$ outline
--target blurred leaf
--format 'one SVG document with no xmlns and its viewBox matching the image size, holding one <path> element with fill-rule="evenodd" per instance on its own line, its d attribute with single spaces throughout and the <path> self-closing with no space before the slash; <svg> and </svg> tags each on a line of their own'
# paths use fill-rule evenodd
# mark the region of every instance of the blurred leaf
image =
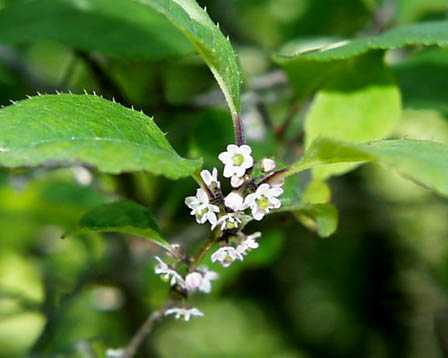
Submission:
<svg viewBox="0 0 448 358">
<path fill-rule="evenodd" d="M 289 175 L 311 168 L 322 165 L 334 163 L 345 163 L 377 162 L 398 171 L 401 175 L 443 195 L 448 196 L 448 156 L 448 145 L 431 141 L 419 140 L 385 140 L 362 144 L 353 144 L 341 142 L 335 140 L 322 138 L 315 141 L 306 152 L 303 159 L 291 166 Z"/>
<path fill-rule="evenodd" d="M 302 200 L 304 203 L 317 204 L 321 204 L 328 203 L 331 199 L 331 190 L 327 183 L 318 179 L 312 179 L 304 191 Z"/>
<path fill-rule="evenodd" d="M 164 248 L 169 249 L 170 247 L 169 243 L 162 238 L 159 227 L 153 218 L 151 212 L 145 207 L 131 201 L 121 201 L 102 205 L 89 211 L 82 216 L 79 222 L 79 229 L 83 231 L 86 230 L 100 232 L 115 232 L 138 236 L 149 240 Z"/>
<path fill-rule="evenodd" d="M 331 204 L 306 204 L 303 208 L 298 210 L 294 213 L 297 218 L 304 226 L 313 231 L 316 231 L 320 237 L 328 237 L 333 234 L 336 230 L 338 225 L 338 212 L 336 208 Z"/>
<path fill-rule="evenodd" d="M 18 0 L 2 9 L 0 13 L 0 36 L 3 43 L 14 44 L 28 43 L 44 40 L 53 40 L 74 48 L 89 51 L 97 51 L 109 55 L 128 58 L 137 58 L 157 59 L 187 54 L 192 52 L 191 46 L 185 42 L 182 35 L 162 16 L 138 1 L 118 0 L 42 0 L 35 1 Z"/>
<path fill-rule="evenodd" d="M 378 35 L 350 40 L 345 40 L 326 38 L 319 38 L 303 41 L 296 41 L 283 47 L 278 54 L 273 59 L 285 69 L 298 96 L 302 98 L 307 97 L 334 74 L 349 64 L 349 60 L 370 51 L 394 49 L 409 46 L 448 46 L 448 20 L 438 22 L 430 22 L 398 27 Z"/>
<path fill-rule="evenodd" d="M 1 355 L 7 357 L 24 356 L 37 337 L 38 337 L 45 324 L 46 318 L 38 311 L 44 299 L 44 289 L 39 268 L 39 264 L 29 257 L 22 256 L 3 248 L 1 253 L 0 262 L 0 333 Z M 8 317 L 8 313 L 17 313 Z"/>
<path fill-rule="evenodd" d="M 399 90 L 395 84 L 392 77 L 384 66 L 381 54 L 375 54 L 375 56 L 368 56 L 362 57 L 351 66 L 342 71 L 326 86 L 318 92 L 306 116 L 305 124 L 306 142 L 307 146 L 319 137 L 325 137 L 352 142 L 364 142 L 369 140 L 380 139 L 391 133 L 400 117 L 401 113 Z M 349 170 L 352 166 L 339 165 L 315 170 L 314 175 L 323 178 Z"/>
<path fill-rule="evenodd" d="M 303 196 L 302 189 L 299 182 L 298 178 L 295 176 L 290 176 L 285 178 L 283 189 L 283 193 L 280 198 L 282 205 L 279 210 L 282 211 L 289 211 L 285 208 L 295 207 L 294 206 L 300 205 Z"/>
<path fill-rule="evenodd" d="M 208 111 L 201 113 L 194 122 L 194 126 L 191 132 L 190 147 L 190 155 L 194 157 L 202 157 L 204 161 L 204 166 L 208 168 L 217 167 L 221 167 L 222 165 L 218 158 L 218 154 L 224 150 L 228 144 L 233 142 L 233 130 L 228 124 L 229 114 L 222 110 L 208 110 Z"/>
<path fill-rule="evenodd" d="M 403 105 L 406 108 L 419 109 L 431 109 L 440 111 L 445 114 L 448 114 L 448 83 L 446 79 L 448 75 L 448 51 L 444 49 L 433 49 L 418 53 L 392 66 L 395 75 L 400 86 L 403 99 Z"/>
<path fill-rule="evenodd" d="M 328 62 L 349 59 L 373 50 L 383 50 L 394 49 L 409 46 L 431 46 L 431 45 L 443 47 L 448 46 L 448 21 L 437 21 L 433 22 L 421 23 L 398 27 L 380 34 L 351 40 L 340 41 L 325 45 L 308 52 L 297 52 L 289 50 L 288 52 L 278 54 L 276 57 L 277 61 L 282 64 L 301 60 L 321 62 Z"/>
<path fill-rule="evenodd" d="M 428 15 L 439 14 L 440 17 L 445 16 L 448 5 L 447 0 L 398 0 L 396 7 L 397 8 L 396 15 L 398 22 L 403 23 L 409 23 L 414 21 L 419 20 Z"/>
<path fill-rule="evenodd" d="M 233 117 L 236 117 L 239 111 L 240 103 L 240 72 L 239 67 L 235 53 L 228 39 L 226 39 L 217 26 L 212 21 L 205 10 L 200 7 L 195 0 L 138 0 L 141 2 L 147 4 L 162 14 L 190 40 L 197 51 L 207 64 L 211 70 L 223 92 Z"/>
<path fill-rule="evenodd" d="M 109 173 L 119 173 L 125 171 L 148 171 L 155 174 L 162 174 L 172 179 L 190 175 L 201 166 L 201 160 L 187 160 L 181 157 L 175 152 L 153 120 L 142 113 L 134 111 L 95 96 L 81 95 L 50 95 L 34 97 L 0 110 L 0 164 L 8 167 L 31 166 L 47 163 L 67 161 L 71 163 L 81 161 L 95 166 L 101 171 Z"/>
</svg>

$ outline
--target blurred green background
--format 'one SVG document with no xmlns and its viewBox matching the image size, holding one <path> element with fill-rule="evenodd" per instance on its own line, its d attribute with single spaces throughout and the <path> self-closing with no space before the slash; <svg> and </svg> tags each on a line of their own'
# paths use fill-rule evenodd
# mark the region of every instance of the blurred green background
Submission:
<svg viewBox="0 0 448 358">
<path fill-rule="evenodd" d="M 251 224 L 250 229 L 264 231 L 261 247 L 244 262 L 225 270 L 214 267 L 222 275 L 210 296 L 195 298 L 195 303 L 206 315 L 189 323 L 167 320 L 159 325 L 142 350 L 141 357 L 440 357 L 448 353 L 448 208 L 447 201 L 377 166 L 366 166 L 330 181 L 333 201 L 339 210 L 339 228 L 333 236 L 323 239 L 297 222 L 292 214 L 273 215 L 261 224 Z M 167 287 L 153 272 L 153 256 L 161 252 L 148 242 L 119 235 L 87 235 L 60 239 L 62 234 L 74 228 L 83 211 L 121 196 L 143 203 L 153 209 L 167 238 L 192 248 L 206 236 L 206 230 L 192 221 L 182 200 L 196 189 L 192 178 L 175 182 L 146 174 L 104 175 L 80 166 L 55 170 L 50 166 L 38 169 L 0 169 L 0 357 L 102 357 L 106 349 L 124 346 L 150 312 L 165 302 Z M 186 43 L 179 43 L 171 53 L 162 53 L 149 59 L 131 55 L 117 56 L 55 40 L 41 29 L 17 42 L 3 40 L 2 12 L 20 4 L 20 0 L 0 0 L 0 105 L 40 92 L 96 92 L 128 106 L 132 105 L 153 116 L 177 151 L 184 156 L 204 156 L 206 168 L 218 164 L 217 155 L 232 139 L 232 126 L 211 74 Z M 271 55 L 291 41 L 321 37 L 349 38 L 408 23 L 447 18 L 447 0 L 198 0 L 231 39 L 243 67 L 243 112 L 249 140 L 259 155 L 276 155 L 285 162 L 301 151 L 302 111 L 295 112 L 286 139 L 278 140 L 273 131 L 287 115 L 294 95 Z M 398 54 L 391 67 L 400 86 L 404 111 L 393 137 L 422 138 L 448 142 L 448 51 L 439 49 L 424 48 Z M 25 12 L 15 31 L 28 31 L 23 24 L 39 26 L 30 20 L 35 14 Z M 131 29 L 127 29 L 130 44 L 135 39 Z M 75 33 L 83 34 L 82 18 Z M 64 1 L 80 7 L 82 1 Z M 295 185 L 302 189 L 303 177 Z"/>
</svg>

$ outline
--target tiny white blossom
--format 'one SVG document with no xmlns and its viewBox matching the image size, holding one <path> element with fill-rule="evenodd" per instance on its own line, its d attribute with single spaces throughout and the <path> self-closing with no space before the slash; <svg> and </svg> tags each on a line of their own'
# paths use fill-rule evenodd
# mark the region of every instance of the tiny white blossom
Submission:
<svg viewBox="0 0 448 358">
<path fill-rule="evenodd" d="M 187 290 L 189 291 L 193 291 L 197 290 L 200 286 L 202 282 L 202 277 L 201 273 L 197 272 L 192 272 L 188 274 L 185 279 L 185 285 Z"/>
<path fill-rule="evenodd" d="M 191 210 L 192 208 L 191 215 L 195 215 L 197 223 L 202 224 L 208 221 L 213 225 L 217 223 L 217 218 L 216 213 L 219 212 L 219 208 L 215 205 L 211 204 L 208 196 L 206 192 L 202 189 L 198 189 L 196 195 L 185 198 L 185 203 Z"/>
<path fill-rule="evenodd" d="M 242 177 L 246 172 L 246 170 L 252 167 L 254 163 L 254 161 L 251 155 L 252 149 L 247 145 L 238 146 L 233 144 L 227 145 L 227 151 L 219 154 L 218 158 L 225 164 L 223 176 L 227 178 L 231 178 L 233 176 Z"/>
<path fill-rule="evenodd" d="M 210 293 L 211 291 L 211 281 L 218 279 L 219 275 L 216 272 L 209 270 L 205 267 L 200 267 L 199 269 L 203 276 L 203 278 L 200 286 L 199 287 L 199 291 L 206 293 Z"/>
<path fill-rule="evenodd" d="M 205 184 L 210 188 L 214 185 L 215 186 L 218 188 L 220 188 L 220 183 L 218 179 L 218 172 L 216 168 L 213 168 L 212 172 L 210 174 L 210 171 L 206 170 L 202 170 L 200 173 L 200 175 Z"/>
<path fill-rule="evenodd" d="M 106 358 L 120 358 L 124 357 L 125 350 L 123 349 L 114 349 L 110 348 L 106 350 Z"/>
<path fill-rule="evenodd" d="M 209 270 L 205 267 L 200 267 L 202 268 L 198 268 L 198 271 L 190 273 L 186 276 L 186 287 L 188 291 L 192 292 L 197 290 L 206 293 L 211 293 L 211 281 L 218 279 L 218 275 L 216 272 Z"/>
<path fill-rule="evenodd" d="M 173 308 L 167 309 L 164 314 L 166 316 L 170 315 L 174 315 L 175 319 L 179 319 L 183 318 L 185 321 L 189 321 L 191 317 L 195 316 L 200 317 L 204 316 L 204 315 L 201 311 L 196 308 L 189 308 L 191 309 L 183 308 L 179 308 L 175 307 Z"/>
<path fill-rule="evenodd" d="M 240 211 L 244 209 L 243 202 L 244 204 L 244 200 L 243 198 L 239 193 L 235 192 L 231 192 L 225 197 L 224 202 L 225 206 L 233 210 L 234 211 Z"/>
<path fill-rule="evenodd" d="M 223 267 L 228 267 L 237 259 L 242 261 L 243 257 L 234 247 L 230 246 L 224 246 L 219 249 L 214 253 L 212 254 L 211 258 L 212 262 L 219 262 L 221 263 Z"/>
<path fill-rule="evenodd" d="M 261 165 L 263 172 L 267 173 L 272 171 L 276 168 L 276 164 L 274 160 L 267 158 L 265 158 L 261 161 Z"/>
<path fill-rule="evenodd" d="M 158 263 L 155 268 L 155 273 L 161 276 L 163 280 L 169 281 L 170 285 L 173 286 L 177 284 L 184 288 L 185 284 L 185 283 L 183 279 L 180 274 L 179 274 L 174 270 L 159 257 L 157 255 L 155 258 L 158 262 Z"/>
<path fill-rule="evenodd" d="M 245 181 L 244 178 L 243 178 L 235 175 L 231 177 L 231 185 L 233 188 L 237 188 L 241 186 L 244 182 Z"/>
<path fill-rule="evenodd" d="M 254 240 L 260 237 L 261 237 L 261 233 L 259 232 L 254 233 L 254 234 L 247 236 L 245 240 L 244 240 L 238 245 L 236 250 L 242 255 L 245 256 L 250 251 L 259 247 L 258 241 Z"/>
<path fill-rule="evenodd" d="M 281 206 L 281 202 L 277 197 L 283 193 L 283 189 L 278 186 L 271 186 L 265 182 L 257 188 L 256 192 L 248 195 L 245 199 L 245 207 L 250 207 L 255 220 L 262 220 L 263 217 L 273 209 L 279 208 Z"/>
<path fill-rule="evenodd" d="M 221 230 L 230 230 L 238 228 L 239 224 L 241 224 L 241 219 L 236 215 L 232 213 L 231 213 L 221 216 L 213 228 L 220 225 Z"/>
</svg>

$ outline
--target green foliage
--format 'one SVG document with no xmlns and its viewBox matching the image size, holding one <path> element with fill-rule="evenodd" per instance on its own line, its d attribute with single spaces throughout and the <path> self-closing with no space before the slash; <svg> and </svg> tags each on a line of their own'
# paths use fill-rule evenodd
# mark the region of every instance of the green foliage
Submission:
<svg viewBox="0 0 448 358">
<path fill-rule="evenodd" d="M 173 149 L 152 119 L 139 112 L 129 109 L 95 96 L 65 94 L 59 95 L 40 96 L 25 100 L 0 110 L 0 164 L 10 167 L 39 165 L 47 163 L 75 163 L 79 161 L 95 166 L 101 171 L 109 173 L 119 173 L 125 171 L 146 171 L 156 174 L 162 174 L 173 179 L 190 175 L 201 166 L 201 161 L 181 158 Z"/>
<path fill-rule="evenodd" d="M 317 93 L 305 118 L 305 125 L 306 145 L 309 146 L 317 137 L 326 137 L 349 142 L 362 142 L 383 138 L 390 134 L 394 128 L 401 115 L 400 98 L 399 91 L 392 77 L 385 67 L 381 56 L 370 56 L 361 58 L 352 65 L 338 73 L 333 80 L 326 85 Z M 324 178 L 334 174 L 339 174 L 350 169 L 350 166 L 339 165 L 331 168 L 320 169 L 315 170 L 314 175 Z"/>
<path fill-rule="evenodd" d="M 445 79 L 448 74 L 448 50 L 444 49 L 432 49 L 420 52 L 393 65 L 392 69 L 396 77 L 402 93 L 403 105 L 405 108 L 418 109 L 428 109 L 437 110 L 444 114 L 448 114 L 448 84 Z"/>
<path fill-rule="evenodd" d="M 128 234 L 145 238 L 169 250 L 170 244 L 162 238 L 160 230 L 151 213 L 147 208 L 131 201 L 120 201 L 102 205 L 87 212 L 82 216 L 79 222 L 79 230 L 95 231 L 96 232 L 115 232 Z"/>
<path fill-rule="evenodd" d="M 379 141 L 363 144 L 350 144 L 328 139 L 317 139 L 310 147 L 302 160 L 291 166 L 289 173 L 290 175 L 306 169 L 312 168 L 323 165 L 337 163 L 348 163 L 352 162 L 356 163 L 373 161 L 382 164 L 395 170 L 405 177 L 412 180 L 443 195 L 448 196 L 448 183 L 446 179 L 448 175 L 448 163 L 447 159 L 448 151 L 448 146 L 442 143 L 420 140 L 389 140 Z"/>
<path fill-rule="evenodd" d="M 0 110 L 0 356 L 106 356 L 106 349 L 124 347 L 150 313 L 168 302 L 199 308 L 205 316 L 187 323 L 165 321 L 140 348 L 137 356 L 239 356 L 308 356 L 361 357 L 440 356 L 435 337 L 444 337 L 443 314 L 448 275 L 448 209 L 444 200 L 431 192 L 448 196 L 448 84 L 448 28 L 446 0 L 245 0 L 0 0 L 0 105 L 14 104 Z M 226 268 L 211 260 L 211 254 L 227 241 L 215 242 L 198 263 L 219 272 L 210 295 L 189 295 L 185 303 L 154 271 L 155 257 L 179 244 L 179 252 L 163 259 L 184 277 L 211 233 L 209 225 L 198 225 L 185 204 L 185 198 L 196 193 L 202 161 L 206 169 L 223 167 L 217 155 L 236 139 L 229 118 L 241 115 L 256 164 L 250 174 L 256 179 L 242 190 L 246 196 L 262 179 L 261 158 L 273 158 L 278 168 L 288 170 L 280 206 L 261 222 L 245 215 L 242 225 L 248 234 L 260 232 L 259 247 Z M 26 94 L 57 91 L 78 93 L 94 91 L 102 96 L 78 95 L 48 95 L 26 99 Z M 240 101 L 241 73 L 227 33 L 237 47 L 247 85 Z M 143 114 L 106 100 L 100 96 L 143 109 Z M 219 173 L 224 196 L 232 189 Z M 215 89 L 209 67 L 225 96 Z M 328 178 L 357 167 L 350 175 Z M 229 243 L 237 245 L 239 237 L 230 237 Z M 65 231 L 74 236 L 61 241 Z M 335 240 L 317 240 L 331 235 Z"/>
<path fill-rule="evenodd" d="M 229 40 L 225 38 L 219 29 L 219 27 L 212 22 L 205 10 L 198 5 L 195 0 L 137 0 L 148 5 L 161 13 L 189 39 L 211 70 L 223 92 L 233 117 L 237 116 L 240 108 L 240 83 L 241 81 L 239 67 L 236 56 Z"/>
<path fill-rule="evenodd" d="M 51 40 L 56 41 L 79 50 L 96 51 L 109 55 L 126 58 L 145 58 L 153 60 L 188 54 L 193 50 L 178 31 L 162 16 L 138 1 L 118 0 L 88 0 L 84 1 L 66 0 L 43 0 L 33 1 L 19 0 L 0 10 L 0 30 L 2 42 L 10 44 L 20 44 L 44 40 Z"/>
<path fill-rule="evenodd" d="M 319 236 L 325 238 L 330 236 L 336 232 L 338 224 L 338 212 L 336 208 L 331 204 L 308 204 L 302 208 L 294 212 L 294 213 L 297 218 L 301 223 L 312 231 L 316 231 Z"/>
<path fill-rule="evenodd" d="M 4 8 L 0 13 L 0 32 L 4 42 L 13 44 L 39 40 L 56 40 L 69 46 L 85 50 L 95 50 L 111 55 L 130 58 L 140 57 L 154 59 L 177 55 L 184 55 L 190 52 L 190 47 L 181 39 L 180 32 L 187 37 L 210 68 L 225 96 L 233 117 L 238 114 L 240 103 L 240 74 L 236 56 L 230 43 L 195 0 L 134 0 L 130 1 L 120 0 L 94 0 L 82 1 L 60 0 L 42 0 L 32 2 L 20 1 Z M 79 30 L 78 24 L 82 24 L 82 31 Z M 169 23 L 173 24 L 177 31 Z"/>
<path fill-rule="evenodd" d="M 448 46 L 448 21 L 439 21 L 409 25 L 398 27 L 380 34 L 349 40 L 343 40 L 339 38 L 320 38 L 296 41 L 287 45 L 274 56 L 275 61 L 285 68 L 298 96 L 304 98 L 310 95 L 335 74 L 349 64 L 354 58 L 370 51 L 387 50 L 411 46 L 438 46 L 443 47 Z"/>
<path fill-rule="evenodd" d="M 281 63 L 286 63 L 303 60 L 321 62 L 328 62 L 349 59 L 373 50 L 384 50 L 400 48 L 410 46 L 448 46 L 448 21 L 431 22 L 415 24 L 398 27 L 380 34 L 357 39 L 334 42 L 309 51 L 302 52 L 289 48 L 287 53 L 281 53 L 277 55 L 277 60 Z"/>
</svg>

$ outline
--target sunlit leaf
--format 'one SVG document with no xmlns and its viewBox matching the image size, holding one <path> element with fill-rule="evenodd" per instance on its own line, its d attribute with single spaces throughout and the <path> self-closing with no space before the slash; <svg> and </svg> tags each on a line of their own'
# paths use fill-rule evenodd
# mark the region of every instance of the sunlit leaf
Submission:
<svg viewBox="0 0 448 358">
<path fill-rule="evenodd" d="M 33 97 L 0 110 L 0 165 L 9 167 L 26 166 L 34 166 L 49 163 L 67 164 L 82 162 L 96 167 L 101 171 L 108 173 L 118 173 L 126 171 L 146 171 L 156 174 L 161 174 L 173 179 L 190 175 L 201 166 L 201 161 L 184 159 L 175 152 L 153 120 L 142 113 L 124 107 L 120 105 L 95 96 L 94 95 L 53 95 Z"/>
<path fill-rule="evenodd" d="M 342 71 L 329 83 L 318 92 L 306 116 L 305 123 L 306 142 L 307 146 L 319 137 L 326 137 L 351 142 L 365 142 L 370 140 L 381 139 L 390 134 L 401 116 L 401 106 L 399 90 L 390 74 L 384 66 L 381 55 L 363 56 L 351 66 Z M 351 166 L 337 165 L 315 170 L 315 175 L 323 178 L 349 170 Z"/>
<path fill-rule="evenodd" d="M 339 163 L 354 163 L 377 162 L 395 170 L 403 176 L 416 182 L 444 196 L 448 196 L 448 145 L 441 143 L 424 140 L 385 140 L 362 144 L 354 144 L 341 142 L 329 139 L 317 139 L 306 152 L 304 158 L 290 167 L 289 175 L 308 169 L 328 164 Z"/>
</svg>

